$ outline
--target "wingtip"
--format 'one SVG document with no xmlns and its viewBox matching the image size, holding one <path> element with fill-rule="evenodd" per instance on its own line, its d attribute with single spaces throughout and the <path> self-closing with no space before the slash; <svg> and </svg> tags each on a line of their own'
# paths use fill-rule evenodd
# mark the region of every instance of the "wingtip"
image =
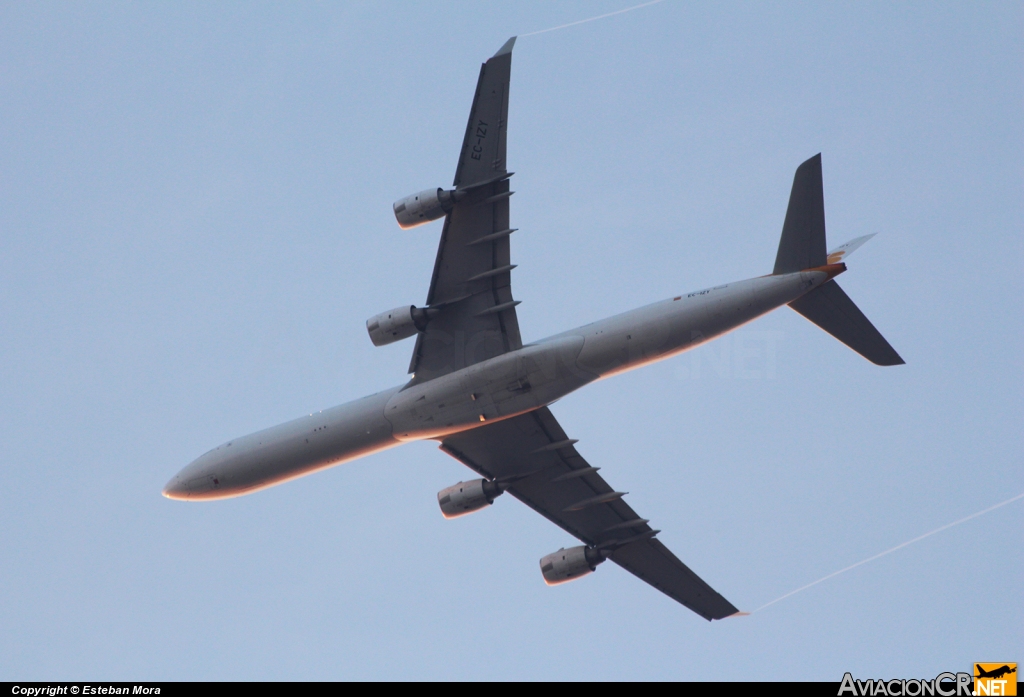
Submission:
<svg viewBox="0 0 1024 697">
<path fill-rule="evenodd" d="M 800 164 L 797 169 L 799 171 L 805 168 L 820 167 L 821 163 L 821 152 L 809 158 Z"/>
<path fill-rule="evenodd" d="M 743 611 L 739 611 L 737 612 L 727 616 L 722 619 L 725 619 L 733 617 L 739 617 L 748 616 L 752 613 Z"/>
<path fill-rule="evenodd" d="M 893 351 L 893 356 L 887 356 L 881 359 L 869 359 L 873 364 L 883 367 L 889 367 L 901 365 L 905 365 L 906 363 L 904 359 Z"/>
<path fill-rule="evenodd" d="M 495 58 L 506 54 L 510 54 L 512 51 L 517 38 L 516 36 L 512 36 L 503 45 L 491 58 Z"/>
</svg>

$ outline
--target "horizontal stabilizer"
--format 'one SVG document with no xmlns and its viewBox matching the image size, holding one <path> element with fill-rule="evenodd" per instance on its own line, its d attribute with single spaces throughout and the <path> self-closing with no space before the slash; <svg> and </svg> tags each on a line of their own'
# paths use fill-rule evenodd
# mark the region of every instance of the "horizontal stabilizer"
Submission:
<svg viewBox="0 0 1024 697">
<path fill-rule="evenodd" d="M 844 262 L 853 252 L 877 234 L 873 233 L 868 235 L 862 236 L 848 242 L 828 252 L 826 264 L 836 264 Z"/>
<path fill-rule="evenodd" d="M 904 364 L 905 362 L 871 323 L 834 280 L 828 282 L 789 304 L 793 309 L 867 359 L 877 365 L 887 366 Z"/>
</svg>

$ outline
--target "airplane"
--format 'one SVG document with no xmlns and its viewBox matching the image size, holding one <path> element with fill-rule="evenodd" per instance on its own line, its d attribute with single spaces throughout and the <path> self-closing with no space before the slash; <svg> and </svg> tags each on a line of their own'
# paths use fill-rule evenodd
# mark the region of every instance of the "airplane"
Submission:
<svg viewBox="0 0 1024 697">
<path fill-rule="evenodd" d="M 481 476 L 440 490 L 437 501 L 448 519 L 484 509 L 506 491 L 584 543 L 541 557 L 539 570 L 549 586 L 579 579 L 609 559 L 709 621 L 743 613 L 701 579 L 656 538 L 658 532 L 581 455 L 548 408 L 551 403 L 592 382 L 683 353 L 786 304 L 875 364 L 889 366 L 904 362 L 833 279 L 846 270 L 845 259 L 871 236 L 864 236 L 826 253 L 821 157 L 816 154 L 797 168 L 772 274 L 690 292 L 527 344 L 521 339 L 511 281 L 510 172 L 505 165 L 512 36 L 481 68 L 452 187 L 429 189 L 398 200 L 392 209 L 403 230 L 444 218 L 440 241 L 425 306 L 406 305 L 374 316 L 365 323 L 372 343 L 379 346 L 416 336 L 408 383 L 227 442 L 195 459 L 168 482 L 162 494 L 171 499 L 206 501 L 243 495 L 411 441 L 438 440 L 440 449 Z"/>
<path fill-rule="evenodd" d="M 990 678 L 997 679 L 1009 674 L 1016 672 L 1016 667 L 1011 668 L 1009 665 L 1004 665 L 988 672 L 976 665 L 977 673 L 976 678 Z"/>
</svg>

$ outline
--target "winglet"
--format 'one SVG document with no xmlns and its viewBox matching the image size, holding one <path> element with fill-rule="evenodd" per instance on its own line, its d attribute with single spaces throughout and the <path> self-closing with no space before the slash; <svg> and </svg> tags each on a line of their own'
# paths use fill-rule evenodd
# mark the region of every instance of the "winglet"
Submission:
<svg viewBox="0 0 1024 697">
<path fill-rule="evenodd" d="M 501 48 L 496 52 L 492 58 L 498 57 L 502 55 L 511 53 L 512 51 L 517 37 L 513 36 L 505 42 Z"/>
</svg>

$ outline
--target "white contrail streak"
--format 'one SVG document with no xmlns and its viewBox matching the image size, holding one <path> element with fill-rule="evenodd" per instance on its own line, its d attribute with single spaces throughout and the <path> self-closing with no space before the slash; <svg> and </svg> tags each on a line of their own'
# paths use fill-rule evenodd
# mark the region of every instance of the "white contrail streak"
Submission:
<svg viewBox="0 0 1024 697">
<path fill-rule="evenodd" d="M 631 11 L 663 2 L 665 0 L 651 0 L 649 1 L 623 9 L 592 17 L 553 27 L 519 35 L 521 37 L 531 36 L 558 30 L 569 27 L 598 20 Z"/>
<path fill-rule="evenodd" d="M 981 516 L 1024 497 L 1024 492 L 1011 498 L 996 504 L 985 509 L 940 527 L 854 564 L 830 574 L 790 592 L 765 604 L 752 612 L 756 612 L 834 577 L 867 563 L 892 553 L 919 541 L 943 531 Z"/>
</svg>

